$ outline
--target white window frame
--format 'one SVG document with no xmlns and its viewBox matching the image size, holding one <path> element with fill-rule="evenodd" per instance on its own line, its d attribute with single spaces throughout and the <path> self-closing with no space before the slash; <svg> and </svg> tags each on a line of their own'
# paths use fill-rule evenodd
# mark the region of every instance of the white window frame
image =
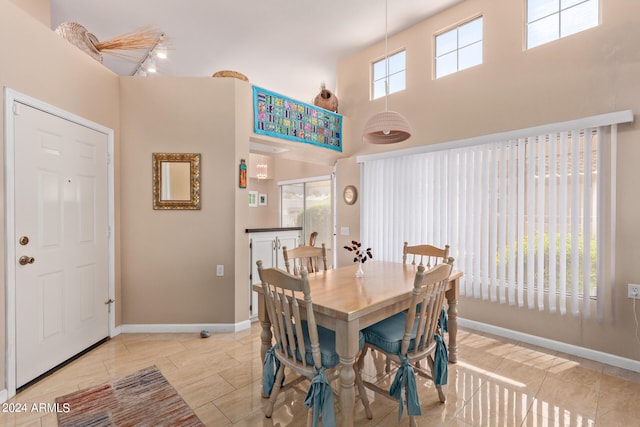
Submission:
<svg viewBox="0 0 640 427">
<path fill-rule="evenodd" d="M 406 90 L 406 73 L 407 69 L 406 64 L 406 49 L 402 49 L 390 54 L 385 57 L 375 61 L 371 65 L 371 100 L 378 99 L 390 94 Z M 389 88 L 389 81 L 390 77 L 400 75 L 398 74 L 404 73 L 404 79 L 402 89 L 399 89 L 392 92 Z M 389 62 L 395 57 L 400 54 L 404 54 L 404 67 L 392 73 L 389 72 Z M 375 72 L 376 65 L 380 64 L 384 64 L 384 71 L 381 76 L 377 76 Z M 384 84 L 384 93 L 377 93 L 375 89 L 376 83 L 383 82 Z"/>
<path fill-rule="evenodd" d="M 562 6 L 562 1 L 558 0 L 558 10 L 538 18 L 530 21 L 528 12 L 529 8 L 529 3 L 533 0 L 526 0 L 525 6 L 526 26 L 526 48 L 531 49 L 569 36 L 575 34 L 594 28 L 600 25 L 600 0 L 580 0 L 576 3 L 565 7 Z M 593 26 L 571 33 L 563 35 L 562 30 L 563 16 L 568 11 L 576 7 L 591 1 L 597 2 L 598 16 L 597 22 Z M 558 26 L 556 36 L 557 37 L 551 38 L 547 41 L 532 46 L 530 45 L 529 28 L 531 25 L 554 15 L 558 15 Z"/>
<path fill-rule="evenodd" d="M 475 66 L 482 65 L 483 61 L 483 56 L 480 62 L 464 68 L 460 68 L 460 51 L 465 48 L 478 44 L 484 49 L 484 24 L 483 15 L 479 15 L 466 20 L 452 28 L 440 32 L 434 35 L 433 44 L 434 60 L 433 64 L 434 70 L 434 75 L 436 79 L 444 77 Z M 480 39 L 464 45 L 460 45 L 459 34 L 460 29 L 479 20 L 481 21 L 482 30 Z M 438 60 L 444 56 L 456 52 L 456 70 L 446 74 L 439 75 L 438 70 Z M 451 50 L 439 55 L 437 53 L 438 38 L 454 33 L 456 33 L 456 48 Z"/>
</svg>

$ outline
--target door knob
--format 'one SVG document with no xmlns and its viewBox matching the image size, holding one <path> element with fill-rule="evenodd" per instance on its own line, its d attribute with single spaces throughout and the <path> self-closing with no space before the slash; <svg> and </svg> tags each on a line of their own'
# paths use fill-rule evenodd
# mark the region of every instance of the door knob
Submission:
<svg viewBox="0 0 640 427">
<path fill-rule="evenodd" d="M 32 264 L 35 262 L 35 258 L 26 256 L 21 256 L 19 259 L 19 264 L 22 265 Z"/>
</svg>

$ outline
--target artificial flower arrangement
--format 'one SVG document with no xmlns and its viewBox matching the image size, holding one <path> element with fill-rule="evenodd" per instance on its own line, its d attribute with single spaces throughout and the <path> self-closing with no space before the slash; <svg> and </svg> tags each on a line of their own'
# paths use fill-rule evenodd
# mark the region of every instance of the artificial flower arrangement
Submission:
<svg viewBox="0 0 640 427">
<path fill-rule="evenodd" d="M 371 248 L 361 249 L 361 243 L 356 241 L 352 241 L 352 246 L 344 246 L 344 248 L 351 252 L 355 252 L 354 263 L 356 262 L 365 263 L 367 259 L 373 259 Z"/>
</svg>

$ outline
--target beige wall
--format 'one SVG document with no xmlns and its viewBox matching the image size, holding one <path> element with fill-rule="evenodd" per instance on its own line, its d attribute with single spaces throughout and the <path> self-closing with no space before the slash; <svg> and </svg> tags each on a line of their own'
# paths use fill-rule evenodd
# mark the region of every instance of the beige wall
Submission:
<svg viewBox="0 0 640 427">
<path fill-rule="evenodd" d="M 236 245 L 245 245 L 241 240 L 244 232 L 247 206 L 236 202 L 236 193 L 246 195 L 246 189 L 238 189 L 238 167 L 240 159 L 248 153 L 248 130 L 239 136 L 235 118 L 244 116 L 236 104 L 237 90 L 241 99 L 250 98 L 250 85 L 235 79 L 153 77 L 145 79 L 121 78 L 121 134 L 122 204 L 122 242 L 123 324 L 233 323 L 235 319 L 248 320 L 248 297 L 244 297 L 246 305 L 243 310 L 236 292 L 236 280 L 241 283 L 242 271 L 236 271 Z M 153 152 L 201 153 L 201 210 L 153 210 L 151 200 L 151 158 Z M 225 266 L 225 276 L 216 277 L 216 267 L 219 263 Z M 248 295 L 248 285 L 243 289 Z"/>
<path fill-rule="evenodd" d="M 637 18 L 640 13 L 640 4 L 633 0 L 602 0 L 602 26 L 529 50 L 523 50 L 523 1 L 499 0 L 468 0 L 388 40 L 390 52 L 403 47 L 407 50 L 407 91 L 389 96 L 389 109 L 405 114 L 415 130 L 410 140 L 392 147 L 364 146 L 359 135 L 367 118 L 384 108 L 382 100 L 369 102 L 368 78 L 370 62 L 384 54 L 382 43 L 344 59 L 338 66 L 338 92 L 342 113 L 349 116 L 352 130 L 346 137 L 348 142 L 347 153 L 352 155 L 438 143 L 628 109 L 640 112 L 640 51 L 637 47 L 640 31 Z M 464 298 L 459 305 L 461 317 L 634 359 L 640 360 L 640 346 L 634 341 L 635 331 L 631 301 L 626 298 L 626 284 L 640 281 L 637 244 L 640 238 L 640 203 L 636 196 L 640 173 L 637 163 L 640 158 L 640 131 L 635 123 L 619 126 L 617 185 L 616 275 L 612 301 L 607 301 L 607 315 L 604 322 L 536 312 Z M 437 80 L 432 79 L 432 34 L 479 14 L 484 15 L 484 64 Z M 339 218 L 340 223 L 357 223 L 358 211 L 347 212 L 344 206 L 340 210 L 348 217 Z M 353 174 L 351 162 L 340 161 L 337 174 Z"/>
<path fill-rule="evenodd" d="M 117 76 L 64 40 L 57 36 L 39 20 L 33 18 L 7 0 L 0 0 L 0 86 L 7 87 L 65 110 L 115 130 L 116 208 L 116 300 L 120 298 L 119 256 L 118 215 L 119 201 L 118 159 L 119 151 L 118 129 L 119 125 L 118 108 L 118 80 Z M 5 330 L 6 284 L 0 288 L 0 383 L 5 384 L 5 357 L 6 351 Z M 4 128 L 4 100 L 0 106 L 0 127 Z M 0 261 L 0 277 L 5 277 L 5 263 Z M 0 211 L 0 223 L 4 224 L 4 206 Z M 0 260 L 4 260 L 4 245 L 0 249 Z M 119 323 L 120 307 L 116 304 L 116 316 Z M 0 159 L 0 168 L 4 168 L 4 159 Z M 4 171 L 0 175 L 0 181 L 4 180 Z M 4 194 L 0 199 L 4 204 Z M 4 189 L 3 181 L 0 189 Z"/>
<path fill-rule="evenodd" d="M 28 14 L 39 21 L 47 27 L 50 27 L 51 23 L 50 4 L 50 0 L 11 0 L 9 1 L 22 9 Z"/>
</svg>

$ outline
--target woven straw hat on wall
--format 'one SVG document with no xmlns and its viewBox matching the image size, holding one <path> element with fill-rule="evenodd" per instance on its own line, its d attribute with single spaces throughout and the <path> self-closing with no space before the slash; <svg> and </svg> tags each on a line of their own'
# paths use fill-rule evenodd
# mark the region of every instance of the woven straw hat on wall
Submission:
<svg viewBox="0 0 640 427">
<path fill-rule="evenodd" d="M 102 54 L 96 47 L 98 40 L 95 35 L 91 33 L 83 26 L 74 22 L 66 22 L 61 24 L 56 28 L 55 32 L 62 37 L 79 48 L 97 61 L 102 62 Z"/>
</svg>

